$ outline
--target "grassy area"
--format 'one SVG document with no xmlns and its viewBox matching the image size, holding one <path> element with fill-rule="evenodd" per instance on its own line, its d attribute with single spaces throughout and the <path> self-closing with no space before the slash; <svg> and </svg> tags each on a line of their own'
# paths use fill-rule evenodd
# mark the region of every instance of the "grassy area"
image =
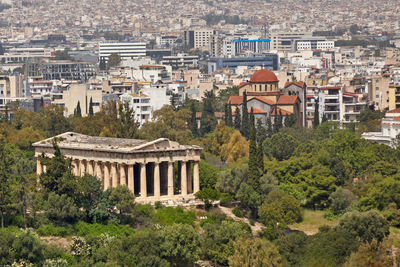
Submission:
<svg viewBox="0 0 400 267">
<path fill-rule="evenodd" d="M 315 210 L 317 211 L 311 210 L 304 210 L 304 218 L 302 222 L 301 223 L 297 223 L 289 226 L 291 229 L 296 230 L 302 231 L 309 235 L 311 235 L 317 233 L 319 228 L 320 227 L 325 225 L 330 226 L 335 226 L 338 222 L 338 220 L 333 220 L 331 221 L 324 218 L 324 215 L 325 211 Z"/>
</svg>

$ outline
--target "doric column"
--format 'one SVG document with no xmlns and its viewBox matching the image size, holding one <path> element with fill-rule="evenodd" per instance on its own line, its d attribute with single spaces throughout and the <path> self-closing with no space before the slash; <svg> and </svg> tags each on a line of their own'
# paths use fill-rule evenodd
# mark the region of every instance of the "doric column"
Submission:
<svg viewBox="0 0 400 267">
<path fill-rule="evenodd" d="M 199 177 L 199 163 L 198 161 L 194 161 L 193 172 L 193 193 L 195 193 L 199 191 L 200 190 Z"/>
<path fill-rule="evenodd" d="M 187 196 L 187 168 L 186 161 L 181 161 L 181 195 L 185 196 L 186 194 Z"/>
<path fill-rule="evenodd" d="M 187 165 L 187 190 L 188 194 L 192 193 L 193 192 L 192 181 L 192 174 L 191 161 L 189 161 Z"/>
<path fill-rule="evenodd" d="M 75 159 L 73 161 L 72 159 L 73 172 L 75 176 L 79 176 L 80 174 L 79 167 L 80 163 L 79 165 L 79 160 Z"/>
<path fill-rule="evenodd" d="M 94 175 L 94 172 L 93 161 L 87 161 L 87 167 L 88 171 L 87 169 L 88 174 L 93 175 Z"/>
<path fill-rule="evenodd" d="M 154 195 L 155 197 L 159 197 L 160 195 L 160 171 L 159 162 L 155 162 L 154 165 Z"/>
<path fill-rule="evenodd" d="M 169 160 L 168 165 L 168 196 L 173 196 L 174 194 L 174 168 L 174 162 L 170 162 Z"/>
<path fill-rule="evenodd" d="M 124 164 L 120 164 L 119 173 L 120 171 L 120 184 L 122 185 L 126 185 L 126 179 L 125 166 Z"/>
<path fill-rule="evenodd" d="M 145 197 L 147 197 L 147 191 L 146 174 L 146 164 L 144 163 L 140 163 L 140 196 L 144 198 Z"/>
<path fill-rule="evenodd" d="M 83 176 L 86 172 L 86 168 L 84 160 L 80 160 L 79 163 L 80 176 Z"/>
<path fill-rule="evenodd" d="M 134 192 L 134 165 L 128 165 L 128 187 L 133 194 Z"/>
<path fill-rule="evenodd" d="M 117 163 L 111 163 L 111 175 L 112 183 L 112 187 L 117 187 L 118 185 L 118 178 L 117 167 Z"/>
<path fill-rule="evenodd" d="M 103 166 L 104 174 L 104 190 L 107 190 L 110 186 L 110 174 L 109 163 L 105 162 Z"/>
<path fill-rule="evenodd" d="M 47 166 L 45 165 L 43 165 L 43 172 L 46 173 L 47 171 Z"/>
<path fill-rule="evenodd" d="M 42 166 L 39 158 L 37 158 L 37 163 L 36 161 L 37 165 L 37 174 L 39 177 L 42 173 Z"/>
<path fill-rule="evenodd" d="M 101 168 L 101 163 L 97 161 L 94 162 L 95 167 L 95 171 L 94 175 L 101 181 L 103 181 L 102 169 Z"/>
</svg>

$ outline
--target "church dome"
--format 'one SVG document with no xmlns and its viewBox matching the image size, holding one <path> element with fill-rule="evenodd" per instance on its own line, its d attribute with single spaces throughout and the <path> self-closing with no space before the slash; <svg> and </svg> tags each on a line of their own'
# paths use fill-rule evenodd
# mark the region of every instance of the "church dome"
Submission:
<svg viewBox="0 0 400 267">
<path fill-rule="evenodd" d="M 251 75 L 250 82 L 255 83 L 264 83 L 277 82 L 279 81 L 275 74 L 273 72 L 266 69 L 256 71 L 252 76 Z"/>
</svg>

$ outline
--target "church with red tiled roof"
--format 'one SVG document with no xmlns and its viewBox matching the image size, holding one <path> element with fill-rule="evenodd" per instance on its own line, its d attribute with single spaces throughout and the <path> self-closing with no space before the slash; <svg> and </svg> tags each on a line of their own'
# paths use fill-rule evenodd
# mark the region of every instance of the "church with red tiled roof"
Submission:
<svg viewBox="0 0 400 267">
<path fill-rule="evenodd" d="M 279 81 L 276 75 L 271 71 L 266 69 L 262 69 L 257 71 L 253 74 L 248 82 L 244 82 L 240 84 L 239 85 L 239 94 L 242 95 L 244 91 L 249 92 L 278 92 L 279 90 L 278 85 Z"/>
</svg>

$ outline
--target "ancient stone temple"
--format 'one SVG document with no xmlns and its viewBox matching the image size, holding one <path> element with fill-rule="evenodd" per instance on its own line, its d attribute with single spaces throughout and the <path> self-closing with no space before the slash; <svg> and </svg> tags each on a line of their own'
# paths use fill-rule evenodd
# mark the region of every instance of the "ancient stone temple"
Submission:
<svg viewBox="0 0 400 267">
<path fill-rule="evenodd" d="M 165 138 L 161 138 L 150 142 L 144 140 L 101 137 L 94 137 L 72 132 L 68 132 L 51 138 L 34 143 L 35 153 L 37 160 L 37 174 L 39 175 L 47 169 L 39 160 L 43 152 L 48 157 L 54 156 L 53 142 L 55 138 L 62 153 L 72 160 L 73 171 L 76 176 L 82 176 L 87 173 L 98 177 L 102 183 L 104 190 L 121 185 L 126 185 L 136 196 L 136 201 L 142 203 L 153 203 L 157 201 L 167 202 L 182 201 L 188 201 L 195 198 L 193 194 L 199 191 L 199 166 L 201 147 L 181 145 Z"/>
</svg>

